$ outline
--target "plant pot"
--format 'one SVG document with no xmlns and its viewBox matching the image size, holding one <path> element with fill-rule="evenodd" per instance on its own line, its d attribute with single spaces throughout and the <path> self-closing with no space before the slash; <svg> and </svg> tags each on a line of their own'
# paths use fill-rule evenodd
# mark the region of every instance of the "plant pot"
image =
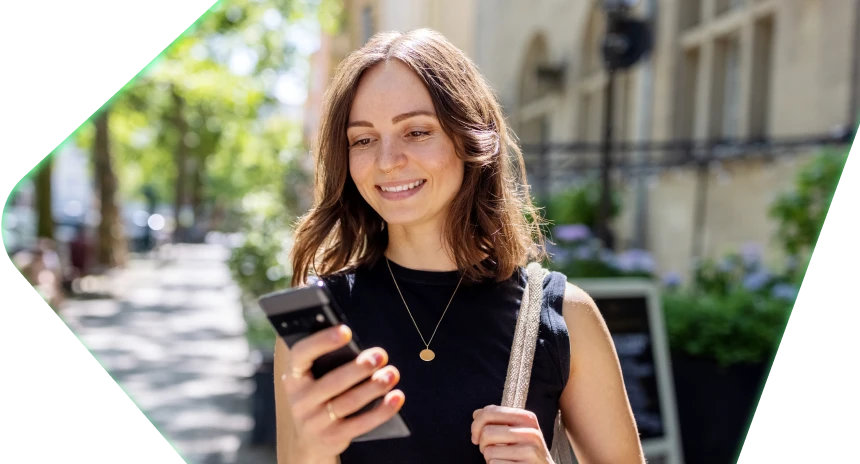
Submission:
<svg viewBox="0 0 860 464">
<path fill-rule="evenodd" d="M 251 403 L 254 425 L 251 435 L 251 444 L 258 445 L 276 445 L 276 426 L 274 380 L 274 367 L 273 356 L 269 353 L 264 353 L 253 376 L 255 387 Z"/>
<path fill-rule="evenodd" d="M 760 396 L 767 370 L 766 363 L 735 364 L 724 368 L 719 366 L 715 360 L 673 353 L 672 360 L 679 423 L 685 462 L 691 464 L 734 464 L 739 454 Z"/>
</svg>

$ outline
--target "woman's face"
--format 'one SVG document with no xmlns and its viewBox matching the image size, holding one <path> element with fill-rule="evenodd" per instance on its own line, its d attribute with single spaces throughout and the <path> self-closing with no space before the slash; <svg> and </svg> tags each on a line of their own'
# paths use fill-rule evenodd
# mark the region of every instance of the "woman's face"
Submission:
<svg viewBox="0 0 860 464">
<path fill-rule="evenodd" d="M 349 164 L 351 177 L 365 201 L 390 225 L 408 226 L 443 221 L 449 205 L 460 189 L 464 173 L 464 164 L 456 155 L 453 142 L 441 128 L 429 93 L 418 76 L 401 61 L 393 59 L 368 69 L 360 80 L 350 113 L 347 134 L 349 146 Z"/>
</svg>

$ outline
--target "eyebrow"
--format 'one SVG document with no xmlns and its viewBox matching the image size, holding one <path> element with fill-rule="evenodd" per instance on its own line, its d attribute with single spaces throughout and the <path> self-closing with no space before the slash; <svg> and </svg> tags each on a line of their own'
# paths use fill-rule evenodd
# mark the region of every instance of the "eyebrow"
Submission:
<svg viewBox="0 0 860 464">
<path fill-rule="evenodd" d="M 418 116 L 423 116 L 436 117 L 436 113 L 428 110 L 416 110 L 404 113 L 396 116 L 392 118 L 392 123 L 395 124 L 407 119 Z M 347 128 L 356 127 L 365 127 L 374 128 L 373 124 L 367 121 L 353 121 L 348 123 Z"/>
</svg>

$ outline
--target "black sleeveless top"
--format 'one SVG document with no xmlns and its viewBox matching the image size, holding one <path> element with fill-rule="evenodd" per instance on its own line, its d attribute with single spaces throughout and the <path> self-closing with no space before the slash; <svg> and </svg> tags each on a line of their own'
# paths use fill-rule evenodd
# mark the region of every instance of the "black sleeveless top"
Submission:
<svg viewBox="0 0 860 464">
<path fill-rule="evenodd" d="M 400 412 L 413 431 L 409 438 L 353 443 L 341 456 L 341 464 L 432 463 L 485 463 L 478 447 L 471 443 L 472 414 L 477 409 L 501 403 L 513 337 L 526 279 L 525 269 L 521 269 L 505 282 L 462 283 L 429 347 L 437 354 L 433 361 L 425 362 L 419 358 L 419 352 L 425 348 L 396 288 L 384 259 L 372 266 L 324 278 L 364 348 L 379 346 L 389 352 L 389 363 L 400 370 L 401 380 L 396 387 L 404 392 L 406 400 Z M 567 328 L 562 315 L 562 304 L 566 281 L 565 275 L 552 271 L 545 280 L 541 324 L 526 408 L 536 414 L 547 445 L 551 446 L 560 397 L 569 375 L 569 342 Z M 424 339 L 429 340 L 460 278 L 458 271 L 442 272 L 421 271 L 405 268 L 391 261 L 391 269 Z"/>
</svg>

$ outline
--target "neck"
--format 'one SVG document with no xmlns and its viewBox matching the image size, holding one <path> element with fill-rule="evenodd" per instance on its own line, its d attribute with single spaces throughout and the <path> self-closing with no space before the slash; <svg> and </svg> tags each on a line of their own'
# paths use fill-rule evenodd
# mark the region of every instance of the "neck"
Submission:
<svg viewBox="0 0 860 464">
<path fill-rule="evenodd" d="M 441 224 L 408 225 L 387 226 L 389 242 L 385 253 L 386 257 L 400 265 L 411 269 L 429 271 L 448 271 L 457 270 L 457 264 L 446 249 Z"/>
</svg>

